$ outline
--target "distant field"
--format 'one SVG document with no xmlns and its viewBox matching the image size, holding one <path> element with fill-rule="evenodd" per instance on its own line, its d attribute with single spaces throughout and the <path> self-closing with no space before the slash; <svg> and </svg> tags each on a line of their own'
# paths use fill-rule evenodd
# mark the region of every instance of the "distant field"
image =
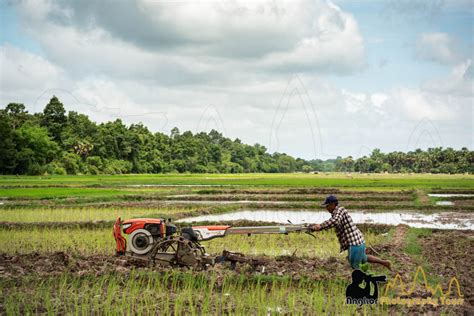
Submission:
<svg viewBox="0 0 474 316">
<path fill-rule="evenodd" d="M 431 192 L 452 192 L 474 193 L 474 176 L 470 175 L 393 174 L 355 174 L 331 173 L 329 174 L 240 174 L 140 175 L 92 176 L 0 176 L 0 206 L 7 208 L 46 208 L 54 207 L 73 208 L 77 207 L 94 208 L 148 208 L 161 209 L 167 205 L 186 205 L 201 208 L 201 206 L 233 203 L 237 205 L 241 201 L 247 201 L 247 206 L 254 209 L 269 208 L 312 209 L 319 208 L 319 203 L 328 193 L 336 193 L 345 206 L 355 209 L 378 210 L 414 209 L 427 211 L 450 210 L 466 211 L 474 209 L 473 197 L 449 198 L 430 198 L 426 195 Z M 454 202 L 454 206 L 443 206 L 435 205 L 436 200 L 449 200 Z"/>
<path fill-rule="evenodd" d="M 474 189 L 474 175 L 466 175 L 398 174 L 355 174 L 331 173 L 329 174 L 208 174 L 152 175 L 74 176 L 0 176 L 0 187 L 50 186 L 109 186 L 132 185 L 212 185 L 235 186 L 287 186 L 353 188 L 358 189 L 369 188 L 385 190 L 394 190 L 420 188 L 429 189 L 444 189 L 448 188 L 459 189 Z M 8 193 L 1 188 L 0 197 Z"/>
<path fill-rule="evenodd" d="M 65 197 L 77 197 L 81 196 L 102 197 L 108 197 L 113 196 L 130 194 L 134 194 L 135 192 L 127 190 L 114 189 L 94 188 L 87 188 L 65 187 L 51 187 L 21 188 L 15 187 L 17 188 L 0 189 L 0 196 L 3 197 L 13 198 L 24 197 L 32 198 Z"/>
</svg>

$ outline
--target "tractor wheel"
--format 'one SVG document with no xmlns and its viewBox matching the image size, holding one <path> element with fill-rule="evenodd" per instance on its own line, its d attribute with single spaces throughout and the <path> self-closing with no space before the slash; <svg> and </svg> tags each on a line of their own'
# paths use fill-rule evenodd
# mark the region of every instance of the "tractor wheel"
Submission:
<svg viewBox="0 0 474 316">
<path fill-rule="evenodd" d="M 202 259 L 205 254 L 204 248 L 198 244 L 179 236 L 175 236 L 173 237 L 168 237 L 155 245 L 151 251 L 149 257 L 150 262 L 154 264 L 165 264 L 173 266 L 181 266 L 198 267 L 202 264 Z"/>
</svg>

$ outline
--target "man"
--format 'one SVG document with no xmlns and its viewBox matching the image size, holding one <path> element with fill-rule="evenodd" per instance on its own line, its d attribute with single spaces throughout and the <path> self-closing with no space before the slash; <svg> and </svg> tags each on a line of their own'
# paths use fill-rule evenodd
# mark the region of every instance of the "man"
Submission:
<svg viewBox="0 0 474 316">
<path fill-rule="evenodd" d="M 380 264 L 391 270 L 391 265 L 390 261 L 384 260 L 374 256 L 366 254 L 365 240 L 360 230 L 355 225 L 352 219 L 345 208 L 338 206 L 338 201 L 336 197 L 332 195 L 329 195 L 321 206 L 325 207 L 331 214 L 331 218 L 323 223 L 312 225 L 313 230 L 318 231 L 328 229 L 335 227 L 337 237 L 339 241 L 341 252 L 348 249 L 348 259 L 350 264 L 353 269 L 359 269 L 359 264 L 367 262 Z"/>
</svg>

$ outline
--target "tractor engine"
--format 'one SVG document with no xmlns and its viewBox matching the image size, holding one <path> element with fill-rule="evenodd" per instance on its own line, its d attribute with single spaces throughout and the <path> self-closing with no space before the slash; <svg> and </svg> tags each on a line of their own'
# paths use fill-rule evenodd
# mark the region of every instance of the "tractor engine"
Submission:
<svg viewBox="0 0 474 316">
<path fill-rule="evenodd" d="M 114 235 L 117 241 L 117 253 L 124 253 L 128 251 L 137 255 L 145 255 L 150 252 L 154 245 L 162 240 L 166 237 L 174 235 L 177 231 L 176 226 L 169 221 L 167 223 L 164 219 L 148 218 L 137 218 L 128 220 L 121 222 L 119 218 L 114 226 Z M 121 235 L 120 226 L 124 234 L 129 235 L 127 243 L 125 238 Z"/>
</svg>

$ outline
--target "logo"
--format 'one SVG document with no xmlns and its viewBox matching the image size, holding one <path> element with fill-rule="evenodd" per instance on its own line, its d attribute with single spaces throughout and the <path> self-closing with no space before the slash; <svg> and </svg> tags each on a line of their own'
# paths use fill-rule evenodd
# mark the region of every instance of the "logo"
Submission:
<svg viewBox="0 0 474 316">
<path fill-rule="evenodd" d="M 377 304 L 378 300 L 378 282 L 386 282 L 386 276 L 373 276 L 366 274 L 360 270 L 354 270 L 352 273 L 352 283 L 347 286 L 346 291 L 346 304 L 355 304 L 359 305 L 370 304 Z"/>
<path fill-rule="evenodd" d="M 442 286 L 438 283 L 435 287 L 431 287 L 428 283 L 426 274 L 422 267 L 418 266 L 410 286 L 405 285 L 402 278 L 398 273 L 393 280 L 387 282 L 386 286 L 383 292 L 383 296 L 380 297 L 379 302 L 380 304 L 391 305 L 406 305 L 410 306 L 417 305 L 430 305 L 434 306 L 445 305 L 462 305 L 464 301 L 459 282 L 455 276 L 452 277 L 448 283 L 447 291 L 443 292 Z M 417 287 L 420 276 L 422 277 L 422 286 L 430 296 L 417 297 L 416 294 Z M 452 294 L 457 295 L 457 297 L 452 297 Z"/>
</svg>

